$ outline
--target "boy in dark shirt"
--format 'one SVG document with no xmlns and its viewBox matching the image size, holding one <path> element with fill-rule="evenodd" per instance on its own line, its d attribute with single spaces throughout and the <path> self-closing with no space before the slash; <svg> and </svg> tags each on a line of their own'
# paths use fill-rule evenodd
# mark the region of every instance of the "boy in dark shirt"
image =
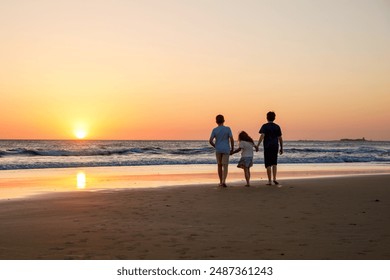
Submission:
<svg viewBox="0 0 390 280">
<path fill-rule="evenodd" d="M 278 185 L 279 184 L 276 180 L 277 170 L 277 164 L 278 150 L 281 156 L 283 153 L 283 142 L 281 128 L 276 124 L 274 122 L 276 115 L 274 112 L 268 112 L 267 117 L 268 123 L 263 124 L 259 132 L 261 134 L 257 145 L 258 148 L 264 139 L 263 145 L 264 149 L 264 159 L 266 170 L 267 168 L 268 184 L 266 185 L 272 185 L 271 176 L 272 174 L 274 184 Z M 280 151 L 279 148 L 279 143 L 280 145 Z"/>
</svg>

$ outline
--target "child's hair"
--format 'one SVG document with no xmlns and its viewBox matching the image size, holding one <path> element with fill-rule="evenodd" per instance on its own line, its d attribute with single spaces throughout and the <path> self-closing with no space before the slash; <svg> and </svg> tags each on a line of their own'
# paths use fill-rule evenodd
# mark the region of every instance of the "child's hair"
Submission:
<svg viewBox="0 0 390 280">
<path fill-rule="evenodd" d="M 274 121 L 276 116 L 276 114 L 272 111 L 271 111 L 267 113 L 267 120 L 270 121 Z"/>
<path fill-rule="evenodd" d="M 244 131 L 243 131 L 239 133 L 238 140 L 241 141 L 246 141 L 254 144 L 254 142 L 252 138 Z"/>
<path fill-rule="evenodd" d="M 223 124 L 225 122 L 224 117 L 223 115 L 217 115 L 216 118 L 216 123 L 219 124 Z"/>
</svg>

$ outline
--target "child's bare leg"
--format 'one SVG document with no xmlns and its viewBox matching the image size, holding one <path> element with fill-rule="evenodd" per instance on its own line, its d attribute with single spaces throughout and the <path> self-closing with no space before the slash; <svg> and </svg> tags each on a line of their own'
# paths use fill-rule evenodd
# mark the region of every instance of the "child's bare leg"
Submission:
<svg viewBox="0 0 390 280">
<path fill-rule="evenodd" d="M 244 171 L 246 182 L 247 183 L 246 186 L 250 186 L 250 169 L 246 167 L 245 166 Z"/>
<path fill-rule="evenodd" d="M 272 172 L 272 168 L 273 167 L 269 166 L 267 168 L 268 184 L 266 185 L 271 185 L 272 183 L 271 176 Z"/>
<path fill-rule="evenodd" d="M 277 168 L 277 166 L 275 165 L 272 166 L 273 176 L 273 180 L 276 180 Z"/>
<path fill-rule="evenodd" d="M 277 186 L 279 184 L 276 179 L 277 171 L 277 165 L 273 165 L 275 166 L 272 166 L 273 176 L 273 181 Z"/>
<path fill-rule="evenodd" d="M 220 182 L 220 185 L 224 184 L 223 183 L 223 166 L 222 164 L 218 164 L 218 174 Z"/>
<path fill-rule="evenodd" d="M 223 166 L 222 179 L 222 184 L 224 187 L 226 183 L 226 179 L 228 174 L 228 164 L 224 164 Z"/>
</svg>

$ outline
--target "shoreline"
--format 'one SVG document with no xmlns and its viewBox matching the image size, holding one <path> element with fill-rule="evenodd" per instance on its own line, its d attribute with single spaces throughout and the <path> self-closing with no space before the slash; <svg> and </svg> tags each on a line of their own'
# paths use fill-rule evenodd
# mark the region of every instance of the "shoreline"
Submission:
<svg viewBox="0 0 390 280">
<path fill-rule="evenodd" d="M 295 259 L 310 260 L 314 259 L 353 260 L 366 259 L 373 260 L 390 260 L 390 193 L 389 189 L 390 175 L 359 175 L 353 176 L 285 179 L 281 186 L 267 186 L 260 184 L 245 189 L 239 181 L 233 183 L 227 189 L 219 188 L 212 184 L 174 185 L 161 188 L 148 188 L 108 189 L 86 192 L 63 192 L 1 202 L 0 217 L 2 224 L 0 231 L 0 259 L 55 259 L 93 259 L 97 260 L 126 259 L 172 259 Z"/>
<path fill-rule="evenodd" d="M 152 188 L 181 185 L 217 184 L 218 179 L 215 165 L 165 165 L 161 166 L 99 167 L 77 168 L 37 169 L 0 170 L 0 201 L 15 199 L 24 199 L 37 195 L 67 192 L 81 192 L 116 189 Z M 382 164 L 373 164 L 369 165 L 359 164 L 281 164 L 278 168 L 278 180 L 282 182 L 291 179 L 307 178 L 338 177 L 361 175 L 371 175 L 390 174 L 390 165 Z M 255 165 L 251 170 L 251 184 L 258 187 L 266 183 L 266 171 L 262 165 Z M 229 166 L 228 185 L 237 185 L 244 181 L 243 171 L 232 164 Z"/>
</svg>

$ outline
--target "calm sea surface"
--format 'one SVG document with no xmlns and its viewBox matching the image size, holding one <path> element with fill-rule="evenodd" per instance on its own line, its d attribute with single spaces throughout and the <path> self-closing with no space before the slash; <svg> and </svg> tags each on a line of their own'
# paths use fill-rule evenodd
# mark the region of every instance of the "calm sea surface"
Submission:
<svg viewBox="0 0 390 280">
<path fill-rule="evenodd" d="M 215 164 L 214 150 L 206 141 L 108 141 L 36 140 L 0 140 L 0 170 L 54 168 L 81 167 L 116 166 L 131 166 L 160 165 Z M 285 141 L 284 149 L 285 154 L 279 157 L 279 163 L 300 164 L 309 163 L 313 164 L 334 163 L 373 163 L 390 164 L 390 142 L 362 141 Z M 259 153 L 255 153 L 254 164 L 263 164 L 262 148 Z M 238 154 L 231 157 L 231 163 L 237 163 L 240 156 Z"/>
</svg>

